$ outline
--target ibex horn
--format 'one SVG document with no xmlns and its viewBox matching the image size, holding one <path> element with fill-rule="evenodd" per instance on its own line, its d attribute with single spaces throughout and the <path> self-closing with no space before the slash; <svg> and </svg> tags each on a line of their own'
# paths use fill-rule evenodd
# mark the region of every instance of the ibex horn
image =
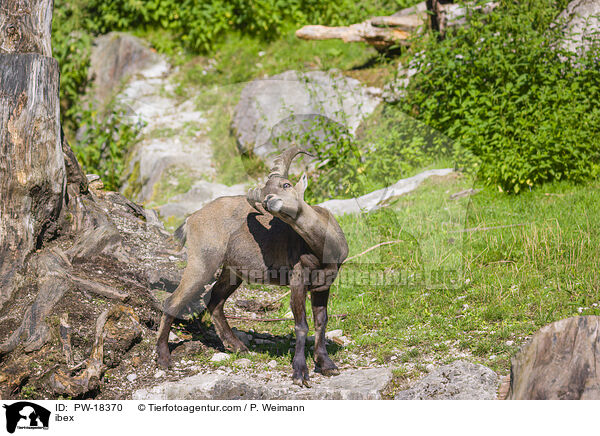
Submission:
<svg viewBox="0 0 600 436">
<path fill-rule="evenodd" d="M 303 153 L 309 156 L 314 157 L 313 155 L 304 150 L 297 146 L 294 146 L 284 151 L 280 156 L 278 156 L 275 160 L 272 168 L 268 177 L 279 176 L 279 177 L 288 178 L 288 174 L 289 168 L 293 160 L 298 154 Z"/>
<path fill-rule="evenodd" d="M 262 215 L 263 213 L 257 206 L 257 204 L 261 204 L 262 202 L 262 193 L 260 188 L 253 188 L 248 191 L 247 196 L 247 200 L 250 205 L 258 212 Z"/>
</svg>

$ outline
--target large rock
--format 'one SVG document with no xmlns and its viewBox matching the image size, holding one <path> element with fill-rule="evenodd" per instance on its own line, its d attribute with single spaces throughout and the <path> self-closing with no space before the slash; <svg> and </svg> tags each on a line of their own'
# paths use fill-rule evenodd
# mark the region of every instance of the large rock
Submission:
<svg viewBox="0 0 600 436">
<path fill-rule="evenodd" d="M 202 180 L 195 183 L 191 189 L 186 193 L 177 195 L 170 198 L 169 203 L 157 208 L 160 214 L 164 217 L 174 217 L 182 219 L 198 210 L 206 204 L 216 198 L 223 196 L 241 195 L 246 194 L 247 190 L 245 184 L 240 184 L 229 187 L 219 183 L 214 183 Z"/>
<path fill-rule="evenodd" d="M 225 185 L 212 183 L 210 189 L 201 189 L 195 185 L 187 196 L 175 198 L 171 203 L 171 198 L 180 193 L 179 187 L 183 180 L 202 183 L 205 179 L 214 179 L 215 171 L 212 161 L 212 144 L 206 133 L 210 128 L 203 112 L 197 109 L 194 94 L 183 100 L 176 95 L 171 76 L 172 68 L 164 58 L 146 48 L 132 51 L 139 55 L 126 57 L 132 65 L 120 65 L 126 61 L 118 59 L 124 47 L 145 47 L 142 42 L 131 36 L 119 34 L 109 39 L 110 45 L 101 37 L 97 43 L 99 47 L 117 46 L 120 50 L 104 48 L 106 64 L 119 64 L 120 80 L 129 79 L 117 97 L 118 102 L 127 108 L 131 120 L 143 122 L 140 141 L 129 152 L 128 163 L 121 192 L 139 202 L 164 205 L 165 209 L 158 209 L 164 219 L 173 216 L 179 219 L 201 207 L 205 203 L 223 194 L 241 193 L 246 190 L 236 187 L 231 190 Z"/>
<path fill-rule="evenodd" d="M 512 360 L 510 388 L 507 399 L 600 399 L 600 316 L 583 316 L 569 318 L 552 323 L 540 329 Z"/>
<path fill-rule="evenodd" d="M 432 176 L 444 176 L 453 172 L 453 169 L 435 169 L 423 172 L 415 176 L 400 180 L 394 184 L 388 187 L 380 189 L 356 198 L 339 200 L 339 199 L 329 200 L 319 204 L 321 206 L 329 210 L 336 215 L 354 214 L 376 210 L 386 204 L 391 198 L 399 196 L 415 190 L 423 181 Z"/>
<path fill-rule="evenodd" d="M 564 30 L 567 35 L 562 47 L 572 52 L 581 54 L 587 50 L 594 40 L 597 44 L 600 40 L 600 0 L 572 0 L 565 10 L 558 16 L 558 20 L 565 20 L 565 25 Z"/>
<path fill-rule="evenodd" d="M 157 201 L 164 204 L 170 198 L 169 191 L 155 189 L 158 183 L 162 186 L 177 185 L 181 176 L 199 180 L 205 177 L 211 178 L 214 174 L 211 143 L 207 137 L 201 134 L 206 128 L 204 114 L 196 109 L 192 99 L 180 102 L 173 93 L 173 86 L 169 80 L 169 66 L 160 58 L 156 63 L 150 65 L 142 71 L 130 82 L 119 96 L 120 101 L 129 108 L 132 119 L 140 119 L 145 125 L 142 131 L 142 139 L 130 153 L 129 172 L 122 190 L 142 202 Z M 195 130 L 195 134 L 188 133 Z M 161 196 L 157 198 L 159 191 Z"/>
<path fill-rule="evenodd" d="M 212 162 L 212 145 L 206 134 L 209 127 L 204 113 L 196 109 L 195 94 L 184 100 L 176 95 L 171 76 L 173 69 L 166 59 L 147 46 L 145 42 L 131 35 L 120 33 L 111 33 L 95 39 L 91 57 L 90 76 L 93 81 L 92 98 L 98 102 L 102 111 L 114 96 L 118 105 L 125 108 L 132 123 L 140 121 L 143 125 L 140 140 L 129 152 L 128 165 L 124 175 L 123 193 L 139 202 L 168 205 L 170 198 L 180 192 L 178 188 L 182 180 L 193 181 L 214 178 L 215 172 Z M 227 188 L 224 184 L 219 187 Z"/>
<path fill-rule="evenodd" d="M 123 80 L 155 64 L 160 61 L 160 57 L 140 39 L 128 34 L 112 32 L 95 39 L 91 53 L 88 74 L 94 85 L 94 97 L 101 104 L 105 104 L 112 97 L 112 93 L 121 85 Z"/>
<path fill-rule="evenodd" d="M 339 124 L 351 134 L 355 133 L 362 120 L 374 111 L 380 101 L 379 97 L 368 88 L 362 86 L 357 80 L 343 76 L 335 72 L 314 71 L 303 73 L 288 71 L 266 79 L 255 80 L 246 85 L 241 94 L 232 123 L 232 128 L 237 139 L 241 153 L 252 152 L 270 164 L 273 158 L 272 154 L 289 146 L 289 141 L 282 140 L 287 130 L 293 129 L 293 125 L 312 123 L 315 116 L 325 117 Z M 280 131 L 273 135 L 273 128 L 280 124 Z M 305 126 L 298 129 L 302 132 L 306 130 Z M 291 122 L 284 122 L 290 118 Z"/>
<path fill-rule="evenodd" d="M 392 371 L 387 368 L 373 368 L 367 369 L 343 371 L 339 376 L 322 379 L 320 383 L 314 383 L 312 388 L 308 389 L 293 385 L 289 379 L 279 383 L 271 381 L 267 382 L 256 377 L 236 375 L 212 374 L 201 374 L 173 382 L 169 382 L 158 385 L 153 388 L 139 390 L 133 393 L 132 398 L 138 400 L 184 400 L 188 399 L 201 400 L 223 400 L 242 399 L 246 400 L 311 399 L 342 399 L 365 400 L 381 399 L 381 391 L 385 389 L 392 379 Z"/>
<path fill-rule="evenodd" d="M 400 392 L 396 395 L 395 400 L 493 400 L 497 398 L 498 378 L 497 374 L 491 369 L 481 365 L 460 360 L 447 365 L 437 368 L 409 389 Z"/>
</svg>

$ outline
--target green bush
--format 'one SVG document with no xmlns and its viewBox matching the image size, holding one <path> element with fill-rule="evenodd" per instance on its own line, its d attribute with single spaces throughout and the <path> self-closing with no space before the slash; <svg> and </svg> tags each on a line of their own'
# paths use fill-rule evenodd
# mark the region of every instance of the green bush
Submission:
<svg viewBox="0 0 600 436">
<path fill-rule="evenodd" d="M 77 129 L 76 118 L 82 110 L 80 101 L 88 83 L 88 74 L 89 60 L 92 37 L 86 30 L 88 24 L 81 0 L 71 1 L 55 0 L 52 28 L 52 48 L 53 56 L 58 62 L 60 69 L 60 90 L 61 112 L 61 123 L 70 138 L 74 137 L 73 133 Z"/>
<path fill-rule="evenodd" d="M 600 165 L 600 72 L 597 61 L 599 52 L 597 46 L 580 59 L 558 47 L 562 37 L 560 27 L 551 25 L 567 2 L 547 0 L 505 1 L 489 16 L 472 16 L 468 25 L 451 31 L 442 41 L 432 37 L 422 39 L 418 48 L 423 53 L 415 58 L 421 71 L 411 83 L 407 98 L 395 108 L 398 114 L 405 112 L 441 131 L 454 141 L 452 153 L 487 183 L 498 186 L 500 190 L 513 193 L 548 181 L 565 179 L 579 181 L 598 176 Z M 471 156 L 470 160 L 465 163 L 464 156 Z"/>
<path fill-rule="evenodd" d="M 100 115 L 91 105 L 78 116 L 78 123 L 81 127 L 81 138 L 71 144 L 74 151 L 85 172 L 95 173 L 101 176 L 103 182 L 108 190 L 118 190 L 121 185 L 121 176 L 123 172 L 125 163 L 125 157 L 129 149 L 137 140 L 143 123 L 130 120 L 123 109 L 112 106 L 106 115 Z"/>
</svg>

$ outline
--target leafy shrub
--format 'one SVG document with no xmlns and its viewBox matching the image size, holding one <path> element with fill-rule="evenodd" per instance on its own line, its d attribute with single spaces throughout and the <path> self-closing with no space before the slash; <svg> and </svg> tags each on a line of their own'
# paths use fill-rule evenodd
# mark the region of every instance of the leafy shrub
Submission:
<svg viewBox="0 0 600 436">
<path fill-rule="evenodd" d="M 561 33 L 560 26 L 551 26 L 558 14 L 566 5 L 566 1 L 532 0 L 517 2 L 505 0 L 490 16 L 472 16 L 468 25 L 451 31 L 444 40 L 426 38 L 420 42 L 422 54 L 416 58 L 421 72 L 412 81 L 407 98 L 395 108 L 398 114 L 406 112 L 449 136 L 455 142 L 451 152 L 465 163 L 464 156 L 472 157 L 466 165 L 475 171 L 483 181 L 511 194 L 548 181 L 566 179 L 578 181 L 599 175 L 600 165 L 600 105 L 600 69 L 597 62 L 599 52 L 597 46 L 580 59 L 560 48 Z"/>
<path fill-rule="evenodd" d="M 85 172 L 96 173 L 101 176 L 103 182 L 108 190 L 118 190 L 121 184 L 121 178 L 124 168 L 124 159 L 129 149 L 136 141 L 143 126 L 140 122 L 131 121 L 127 116 L 125 110 L 113 106 L 107 115 L 101 115 L 90 105 L 82 113 L 78 120 L 82 133 L 80 139 L 72 143 L 72 147 Z"/>
<path fill-rule="evenodd" d="M 88 73 L 90 49 L 92 37 L 86 30 L 87 20 L 80 0 L 73 1 L 55 0 L 52 28 L 52 48 L 53 56 L 58 62 L 60 69 L 61 124 L 71 138 L 77 127 L 75 120 L 82 110 L 80 101 L 88 83 Z"/>
</svg>

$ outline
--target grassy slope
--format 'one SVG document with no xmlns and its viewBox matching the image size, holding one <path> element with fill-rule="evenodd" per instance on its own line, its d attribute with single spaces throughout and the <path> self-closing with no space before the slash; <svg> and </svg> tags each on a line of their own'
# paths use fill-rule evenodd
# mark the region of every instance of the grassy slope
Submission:
<svg viewBox="0 0 600 436">
<path fill-rule="evenodd" d="M 417 191 L 400 198 L 389 208 L 367 216 L 346 216 L 339 219 L 349 240 L 351 257 L 382 240 L 397 240 L 401 242 L 369 253 L 344 266 L 341 279 L 333 286 L 329 314 L 348 314 L 345 319 L 331 318 L 328 330 L 340 329 L 355 342 L 345 348 L 332 345 L 328 348 L 335 361 L 342 365 L 355 366 L 381 364 L 398 366 L 399 380 L 414 378 L 425 372 L 428 363 L 440 364 L 463 357 L 486 364 L 503 374 L 508 374 L 510 358 L 533 332 L 549 322 L 580 314 L 600 314 L 600 283 L 597 247 L 600 243 L 600 206 L 595 199 L 600 182 L 587 186 L 574 186 L 564 183 L 557 183 L 517 197 L 498 193 L 488 188 L 470 198 L 451 201 L 449 195 L 473 186 L 469 178 L 457 175 L 427 180 Z M 289 364 L 293 350 L 286 343 L 275 346 L 261 346 L 253 348 L 257 353 L 249 357 L 258 365 L 275 357 L 282 365 Z M 240 329 L 291 337 L 294 322 L 266 323 L 231 321 Z M 418 273 L 433 270 L 456 271 L 444 276 L 441 284 L 420 280 Z M 394 285 L 383 285 L 367 275 L 367 271 L 384 271 L 388 278 L 401 277 Z M 268 316 L 285 316 L 289 306 L 287 298 L 279 311 Z"/>
</svg>

